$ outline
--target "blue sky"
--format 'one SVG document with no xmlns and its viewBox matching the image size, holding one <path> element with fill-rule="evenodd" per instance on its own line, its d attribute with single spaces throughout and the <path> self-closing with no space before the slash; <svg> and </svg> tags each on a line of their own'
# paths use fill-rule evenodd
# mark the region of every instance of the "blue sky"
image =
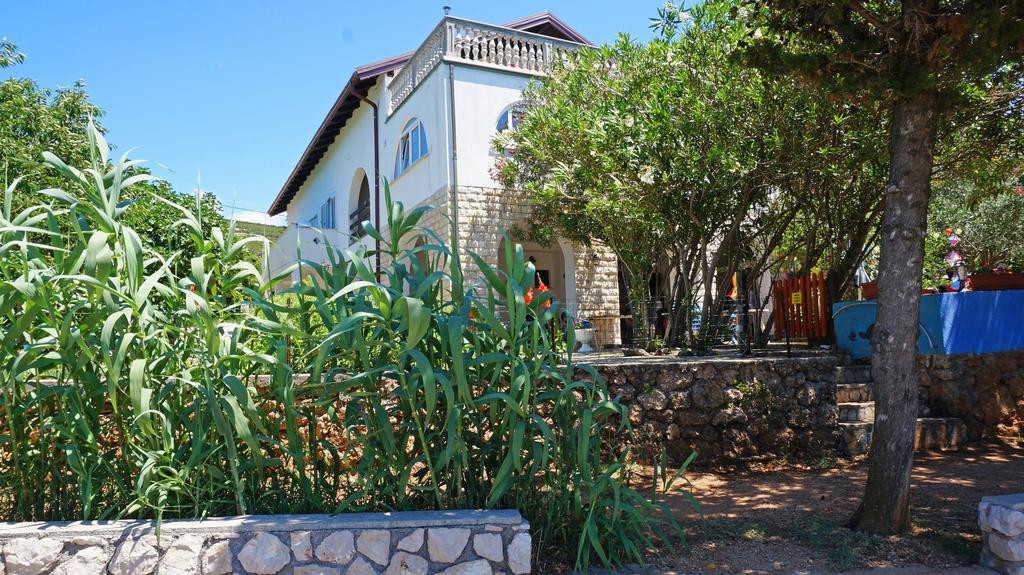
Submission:
<svg viewBox="0 0 1024 575">
<path fill-rule="evenodd" d="M 25 64 L 2 71 L 3 75 L 29 77 L 50 88 L 83 80 L 93 100 L 107 112 L 103 120 L 110 140 L 120 148 L 141 147 L 134 156 L 160 163 L 150 167 L 182 192 L 193 189 L 200 172 L 202 187 L 219 195 L 228 214 L 266 210 L 355 66 L 416 48 L 441 17 L 444 0 L 336 1 L 217 1 L 179 0 L 165 2 L 52 0 L 44 2 L 4 2 L 0 10 L 0 35 L 17 44 L 26 57 Z M 455 15 L 497 24 L 549 9 L 595 43 L 611 42 L 620 31 L 641 39 L 652 37 L 647 24 L 663 0 L 520 0 L 513 2 L 450 0 Z M 252 219 L 259 214 L 244 214 L 241 219 Z"/>
</svg>

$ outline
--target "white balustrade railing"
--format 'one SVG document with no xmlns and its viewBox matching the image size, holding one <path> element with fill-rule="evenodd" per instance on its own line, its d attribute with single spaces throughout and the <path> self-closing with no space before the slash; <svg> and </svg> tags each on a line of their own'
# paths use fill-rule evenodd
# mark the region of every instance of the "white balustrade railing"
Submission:
<svg viewBox="0 0 1024 575">
<path fill-rule="evenodd" d="M 554 61 L 567 58 L 580 49 L 583 45 L 546 36 L 462 19 L 449 16 L 442 20 L 391 82 L 389 89 L 391 95 L 388 111 L 389 115 L 394 113 L 425 78 L 443 61 L 466 64 L 535 75 L 542 75 Z"/>
</svg>

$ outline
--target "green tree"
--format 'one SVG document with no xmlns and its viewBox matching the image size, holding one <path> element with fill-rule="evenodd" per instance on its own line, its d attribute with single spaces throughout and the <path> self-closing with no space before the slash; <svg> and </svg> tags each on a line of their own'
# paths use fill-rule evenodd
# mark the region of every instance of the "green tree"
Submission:
<svg viewBox="0 0 1024 575">
<path fill-rule="evenodd" d="M 878 533 L 904 532 L 910 525 L 909 483 L 912 464 L 919 389 L 916 370 L 916 347 L 924 238 L 940 125 L 962 108 L 964 93 L 985 92 L 988 85 L 1019 84 L 1024 50 L 1024 0 L 973 2 L 951 0 L 754 0 L 774 33 L 756 42 L 756 52 L 764 64 L 804 70 L 840 94 L 868 94 L 886 101 L 889 111 L 889 176 L 884 192 L 885 209 L 881 220 L 878 315 L 873 337 L 873 376 L 876 383 L 876 421 L 864 499 L 850 524 L 855 527 Z"/>
<path fill-rule="evenodd" d="M 658 265 L 675 277 L 673 298 L 676 313 L 668 339 L 687 333 L 695 304 L 701 311 L 700 331 L 684 341 L 700 350 L 719 340 L 732 274 L 742 267 L 764 268 L 796 206 L 789 195 L 777 192 L 795 182 L 772 161 L 784 154 L 786 135 L 800 132 L 811 119 L 803 111 L 802 94 L 791 81 L 785 85 L 739 63 L 734 56 L 743 31 L 730 17 L 730 3 L 717 2 L 699 6 L 686 24 L 645 45 L 623 36 L 615 44 L 582 53 L 527 92 L 527 111 L 515 131 L 498 138 L 497 146 L 507 153 L 500 170 L 506 185 L 529 191 L 535 204 L 534 227 L 548 234 L 556 232 L 578 242 L 602 240 L 616 252 L 626 272 L 634 318 L 643 320 L 650 276 Z"/>
<path fill-rule="evenodd" d="M 43 162 L 43 152 L 48 151 L 64 159 L 71 165 L 88 165 L 91 161 L 91 151 L 87 136 L 90 119 L 95 123 L 104 112 L 91 101 L 83 83 L 77 82 L 70 87 L 53 90 L 43 88 L 31 79 L 13 77 L 0 82 L 0 184 L 6 185 L 16 175 L 22 179 L 12 200 L 13 209 L 17 211 L 36 202 L 35 191 L 58 187 L 64 184 L 64 180 Z M 195 255 L 194 247 L 187 233 L 179 226 L 172 225 L 180 218 L 180 213 L 163 202 L 153 200 L 158 197 L 199 210 L 204 230 L 208 233 L 215 227 L 226 229 L 228 223 L 223 216 L 219 200 L 212 194 L 203 191 L 197 201 L 193 194 L 178 193 L 166 182 L 155 180 L 128 189 L 123 200 L 137 204 L 126 214 L 126 219 L 149 244 L 156 245 L 168 254 L 181 249 L 183 257 L 177 259 L 175 265 L 187 267 L 189 259 Z M 4 42 L 0 44 L 0 68 L 11 67 L 21 63 L 25 58 L 12 43 Z M 131 173 L 146 173 L 142 169 L 134 167 Z M 97 124 L 98 132 L 103 133 L 102 127 Z"/>
<path fill-rule="evenodd" d="M 17 63 L 21 63 L 24 59 L 24 55 L 17 51 L 17 47 L 11 42 L 4 40 L 0 40 L 0 69 L 7 68 Z"/>
<path fill-rule="evenodd" d="M 1024 190 L 1017 192 L 1016 188 L 1006 187 L 1001 193 L 981 194 L 971 188 L 950 183 L 937 188 L 930 207 L 929 238 L 926 244 L 926 270 L 930 270 L 933 281 L 951 267 L 942 258 L 953 248 L 964 259 L 971 271 L 990 271 L 997 269 L 1018 272 L 1024 271 Z M 948 238 L 951 233 L 955 233 L 960 241 L 955 247 L 951 248 Z"/>
</svg>

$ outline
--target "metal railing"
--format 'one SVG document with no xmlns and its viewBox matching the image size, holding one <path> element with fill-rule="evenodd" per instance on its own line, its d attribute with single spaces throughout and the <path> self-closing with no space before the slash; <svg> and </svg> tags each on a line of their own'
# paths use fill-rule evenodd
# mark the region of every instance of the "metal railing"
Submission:
<svg viewBox="0 0 1024 575">
<path fill-rule="evenodd" d="M 349 215 L 349 230 L 350 244 L 355 243 L 361 238 L 365 236 L 366 232 L 362 223 L 370 219 L 371 211 L 369 203 L 359 207 Z"/>
</svg>

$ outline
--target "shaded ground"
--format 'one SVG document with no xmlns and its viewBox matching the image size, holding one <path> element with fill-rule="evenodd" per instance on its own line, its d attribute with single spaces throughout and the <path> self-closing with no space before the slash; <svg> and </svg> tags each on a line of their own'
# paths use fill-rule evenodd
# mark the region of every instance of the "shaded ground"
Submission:
<svg viewBox="0 0 1024 575">
<path fill-rule="evenodd" d="M 913 532 L 904 535 L 880 538 L 855 533 L 840 527 L 856 509 L 866 481 L 865 459 L 822 463 L 817 466 L 781 464 L 753 469 L 690 473 L 694 494 L 702 504 L 705 517 L 703 524 L 681 494 L 668 499 L 688 531 L 690 550 L 678 555 L 659 557 L 652 566 L 626 568 L 624 572 L 698 574 L 757 574 L 792 573 L 825 574 L 875 569 L 871 574 L 920 575 L 931 573 L 982 573 L 987 571 L 967 566 L 975 564 L 981 543 L 976 520 L 976 507 L 982 496 L 1024 491 L 1024 443 L 993 443 L 969 447 L 957 452 L 918 454 L 912 480 Z"/>
</svg>

